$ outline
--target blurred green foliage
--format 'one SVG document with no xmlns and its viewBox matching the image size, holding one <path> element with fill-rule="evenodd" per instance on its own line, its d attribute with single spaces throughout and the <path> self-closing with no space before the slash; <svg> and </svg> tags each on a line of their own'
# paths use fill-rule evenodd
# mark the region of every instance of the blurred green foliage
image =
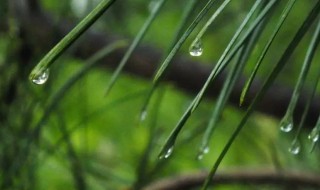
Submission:
<svg viewBox="0 0 320 190">
<path fill-rule="evenodd" d="M 229 106 L 225 109 L 211 142 L 210 151 L 202 160 L 197 160 L 196 157 L 203 132 L 215 103 L 213 99 L 206 99 L 192 117 L 179 139 L 172 156 L 161 165 L 156 171 L 152 171 L 153 166 L 157 165 L 160 147 L 194 96 L 187 94 L 170 84 L 164 84 L 161 88 L 165 91 L 159 108 L 151 107 L 158 110 L 157 122 L 153 122 L 152 116 L 139 125 L 139 112 L 144 101 L 150 82 L 141 78 L 124 73 L 108 97 L 104 97 L 105 86 L 110 78 L 113 70 L 102 70 L 96 67 L 91 70 L 70 89 L 46 122 L 39 140 L 39 145 L 28 147 L 34 150 L 24 159 L 22 150 L 26 140 L 25 136 L 40 119 L 52 94 L 78 69 L 86 63 L 67 54 L 58 60 L 59 64 L 52 66 L 50 79 L 45 86 L 35 86 L 28 81 L 26 76 L 31 67 L 18 68 L 23 60 L 18 58 L 21 44 L 10 33 L 0 33 L 0 91 L 1 100 L 11 99 L 5 95 L 14 84 L 17 91 L 14 100 L 10 100 L 10 104 L 2 103 L 0 108 L 1 118 L 1 141 L 0 149 L 1 163 L 3 168 L 8 164 L 19 164 L 19 155 L 25 161 L 20 170 L 3 170 L 0 176 L 2 184 L 7 178 L 14 177 L 14 189 L 56 189 L 65 190 L 74 189 L 75 177 L 72 165 L 75 161 L 69 149 L 73 150 L 81 166 L 88 189 L 125 189 L 130 187 L 136 182 L 138 165 L 149 140 L 151 128 L 156 130 L 148 164 L 145 168 L 147 172 L 155 172 L 144 183 L 167 176 L 209 169 L 243 115 L 243 110 Z M 320 166 L 318 150 L 312 154 L 308 152 L 310 144 L 306 139 L 301 139 L 303 143 L 302 153 L 294 156 L 287 151 L 293 136 L 278 132 L 278 119 L 257 113 L 252 116 L 247 125 L 222 163 L 221 170 L 232 168 L 286 168 L 307 171 L 319 172 Z M 149 14 L 148 9 L 149 0 L 120 0 L 94 25 L 94 29 L 111 33 L 130 39 L 134 37 Z M 241 21 L 250 7 L 245 2 L 235 0 L 211 28 L 204 38 L 204 54 L 199 58 L 192 58 L 211 64 L 216 61 Z M 165 52 L 169 45 L 182 13 L 181 7 L 186 0 L 168 2 L 142 43 L 150 44 Z M 270 70 L 276 57 L 280 55 L 312 5 L 312 1 L 298 1 L 296 6 L 273 48 L 259 73 L 259 77 L 263 78 Z M 41 0 L 44 11 L 54 15 L 56 23 L 66 18 L 77 22 L 81 19 L 71 1 Z M 288 85 L 293 85 L 300 70 L 300 66 L 305 52 L 297 52 L 278 80 Z M 218 189 L 256 189 L 255 186 L 222 186 Z M 193 33 L 179 53 L 188 56 L 188 46 L 194 38 Z M 251 57 L 245 73 L 249 75 L 258 54 Z M 87 10 L 78 12 L 87 13 L 98 1 L 88 0 Z M 275 22 L 269 22 L 270 28 L 263 35 L 261 41 L 265 41 Z M 313 64 L 310 77 L 314 76 L 313 71 L 320 69 L 320 64 Z M 310 34 L 301 46 L 306 48 Z M 256 47 L 255 52 L 261 51 L 263 45 Z M 303 136 L 307 136 L 308 131 L 303 131 Z M 38 56 L 30 59 L 35 62 Z M 156 105 L 155 97 L 151 104 Z M 201 8 L 200 4 L 194 14 Z M 157 90 L 156 97 L 161 92 Z M 316 60 L 320 60 L 318 53 Z"/>
</svg>

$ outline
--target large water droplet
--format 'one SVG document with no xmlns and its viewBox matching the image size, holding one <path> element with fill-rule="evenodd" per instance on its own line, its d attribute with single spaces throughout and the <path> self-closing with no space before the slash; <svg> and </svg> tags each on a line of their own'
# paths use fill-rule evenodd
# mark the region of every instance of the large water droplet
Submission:
<svg viewBox="0 0 320 190">
<path fill-rule="evenodd" d="M 290 132 L 293 128 L 293 120 L 291 116 L 284 116 L 284 117 L 280 122 L 280 130 L 284 132 Z"/>
<path fill-rule="evenodd" d="M 47 70 L 43 70 L 45 71 L 39 75 L 34 77 L 32 80 L 33 83 L 38 85 L 42 85 L 43 84 L 48 80 L 49 76 L 49 69 L 45 69 Z"/>
<path fill-rule="evenodd" d="M 316 127 L 314 127 L 308 136 L 308 139 L 312 140 L 313 142 L 317 142 L 319 139 L 319 132 L 320 132 L 318 128 Z"/>
<path fill-rule="evenodd" d="M 159 159 L 166 159 L 170 157 L 173 151 L 173 147 L 174 149 L 173 145 L 172 147 L 168 148 L 164 153 L 159 156 Z"/>
<path fill-rule="evenodd" d="M 191 56 L 201 56 L 203 52 L 203 47 L 202 43 L 200 39 L 198 39 L 192 43 L 189 49 L 189 52 Z"/>
<path fill-rule="evenodd" d="M 209 149 L 210 150 L 208 146 L 204 146 L 206 147 L 202 147 L 199 152 L 197 158 L 198 160 L 202 160 L 205 154 L 209 153 Z"/>
<path fill-rule="evenodd" d="M 301 147 L 300 142 L 298 140 L 294 140 L 291 145 L 289 149 L 289 152 L 295 155 L 299 154 Z"/>
</svg>

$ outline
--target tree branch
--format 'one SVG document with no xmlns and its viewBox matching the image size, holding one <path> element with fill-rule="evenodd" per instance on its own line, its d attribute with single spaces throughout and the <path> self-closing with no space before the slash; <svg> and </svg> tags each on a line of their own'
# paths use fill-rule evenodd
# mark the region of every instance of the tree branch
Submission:
<svg viewBox="0 0 320 190">
<path fill-rule="evenodd" d="M 245 171 L 241 170 L 217 173 L 213 178 L 210 184 L 214 186 L 221 185 L 230 185 L 234 184 L 253 185 L 270 185 L 289 186 L 294 188 L 292 189 L 307 188 L 313 188 L 320 189 L 320 176 L 314 174 L 288 171 L 284 172 L 280 172 L 268 170 L 263 170 L 259 170 Z M 192 189 L 197 187 L 201 187 L 204 181 L 207 176 L 207 173 L 194 173 L 192 174 L 185 174 L 160 180 L 152 183 L 143 188 L 143 190 L 179 190 L 183 189 L 185 190 Z"/>
<path fill-rule="evenodd" d="M 58 24 L 54 24 L 50 18 L 38 12 L 33 12 L 21 18 L 24 30 L 35 50 L 39 50 L 39 53 L 44 54 L 68 32 L 74 25 L 66 22 Z M 209 75 L 211 68 L 210 64 L 205 64 L 191 60 L 182 56 L 176 56 L 169 71 L 165 80 L 173 84 L 180 89 L 192 94 L 197 93 L 200 89 Z M 125 70 L 127 72 L 145 78 L 151 78 L 161 58 L 161 53 L 155 48 L 148 46 L 139 46 L 129 60 Z M 293 90 L 284 85 L 278 84 L 274 84 L 266 94 L 264 99 L 258 104 L 257 111 L 280 118 L 284 115 Z M 118 39 L 113 35 L 89 31 L 81 38 L 73 48 L 73 52 L 76 57 L 83 59 L 87 58 L 106 45 Z M 319 114 L 320 104 L 320 97 L 315 97 L 311 105 L 306 122 L 306 126 L 313 126 L 315 123 Z M 117 66 L 126 49 L 120 49 L 102 60 L 104 68 L 113 68 Z M 221 74 L 213 83 L 206 94 L 208 98 L 216 97 L 219 93 L 225 79 L 225 74 Z M 229 103 L 237 107 L 239 103 L 239 97 L 246 78 L 242 77 L 238 82 L 232 92 Z M 306 103 L 309 94 L 304 90 L 297 105 L 294 119 L 298 120 L 302 114 L 303 109 Z M 247 97 L 247 101 L 241 109 L 245 109 L 249 102 L 251 102 L 261 85 L 261 81 L 255 80 Z"/>
</svg>

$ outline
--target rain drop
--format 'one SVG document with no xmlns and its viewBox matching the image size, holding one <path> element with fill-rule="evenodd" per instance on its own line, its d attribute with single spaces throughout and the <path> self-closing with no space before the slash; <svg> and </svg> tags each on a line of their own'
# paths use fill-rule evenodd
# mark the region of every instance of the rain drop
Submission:
<svg viewBox="0 0 320 190">
<path fill-rule="evenodd" d="M 285 116 L 280 122 L 280 130 L 284 132 L 290 132 L 293 128 L 293 120 L 291 116 Z"/>
<path fill-rule="evenodd" d="M 202 152 L 198 154 L 197 158 L 198 160 L 202 160 L 204 156 L 204 154 Z"/>
<path fill-rule="evenodd" d="M 289 149 L 289 152 L 295 155 L 299 154 L 301 148 L 300 143 L 298 140 L 294 140 L 291 145 Z"/>
<path fill-rule="evenodd" d="M 207 154 L 209 151 L 209 147 L 207 146 L 203 147 L 205 148 L 201 148 L 199 153 L 197 157 L 198 160 L 202 160 L 205 154 Z"/>
<path fill-rule="evenodd" d="M 314 142 L 317 142 L 319 139 L 319 132 L 320 132 L 318 128 L 316 127 L 314 127 L 308 136 L 308 140 L 309 139 Z"/>
<path fill-rule="evenodd" d="M 201 40 L 198 39 L 194 41 L 191 45 L 189 49 L 189 52 L 191 56 L 201 56 L 203 52 L 203 46 Z"/>
<path fill-rule="evenodd" d="M 168 148 L 165 153 L 162 153 L 159 157 L 159 159 L 166 159 L 170 157 L 173 151 L 173 146 L 169 148 Z"/>
<path fill-rule="evenodd" d="M 49 76 L 49 69 L 45 69 L 47 70 L 43 70 L 45 71 L 39 75 L 34 77 L 32 80 L 33 83 L 38 85 L 42 85 L 43 84 L 48 80 Z"/>
</svg>

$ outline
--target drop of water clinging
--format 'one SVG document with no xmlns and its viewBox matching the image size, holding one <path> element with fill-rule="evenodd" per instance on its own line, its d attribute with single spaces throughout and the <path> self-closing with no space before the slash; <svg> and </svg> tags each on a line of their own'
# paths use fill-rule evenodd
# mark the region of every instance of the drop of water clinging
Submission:
<svg viewBox="0 0 320 190">
<path fill-rule="evenodd" d="M 287 117 L 289 116 L 285 116 L 280 122 L 280 130 L 284 132 L 290 132 L 293 128 L 293 120 L 291 116 Z"/>
<path fill-rule="evenodd" d="M 189 52 L 191 56 L 201 56 L 203 52 L 203 47 L 202 43 L 200 39 L 195 40 L 192 44 L 191 44 L 189 48 Z"/>
<path fill-rule="evenodd" d="M 209 148 L 208 146 L 204 146 L 206 147 L 201 148 L 199 153 L 197 157 L 198 161 L 199 160 L 203 159 L 204 155 L 208 153 L 210 149 Z"/>
<path fill-rule="evenodd" d="M 295 155 L 299 154 L 301 147 L 300 142 L 298 140 L 294 140 L 288 150 L 289 150 L 289 152 Z"/>
<path fill-rule="evenodd" d="M 309 139 L 314 142 L 317 142 L 319 139 L 319 132 L 320 132 L 318 128 L 316 127 L 314 127 L 308 136 L 308 140 Z"/>
<path fill-rule="evenodd" d="M 49 75 L 49 69 L 47 69 L 39 75 L 34 77 L 32 80 L 33 83 L 38 85 L 42 85 L 42 84 L 46 83 L 47 79 L 48 81 Z"/>
<path fill-rule="evenodd" d="M 171 147 L 167 149 L 165 153 L 161 154 L 159 157 L 159 159 L 166 159 L 170 157 L 173 151 L 173 147 L 174 148 L 172 145 Z"/>
</svg>

